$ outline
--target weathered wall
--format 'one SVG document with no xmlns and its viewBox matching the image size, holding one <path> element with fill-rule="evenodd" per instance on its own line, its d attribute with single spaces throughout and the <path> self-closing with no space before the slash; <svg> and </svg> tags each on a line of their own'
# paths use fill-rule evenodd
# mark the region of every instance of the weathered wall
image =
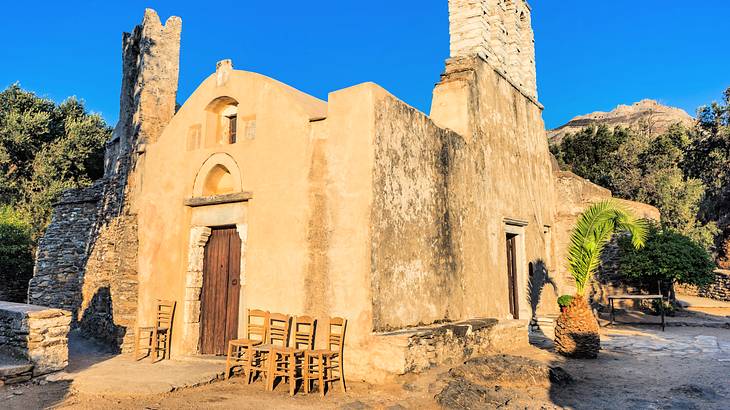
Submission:
<svg viewBox="0 0 730 410">
<path fill-rule="evenodd" d="M 101 227 L 87 263 L 83 286 L 81 290 L 82 300 L 79 317 L 81 330 L 85 336 L 98 339 L 122 352 L 131 352 L 133 348 L 133 332 L 136 319 L 138 286 L 137 271 L 137 250 L 138 246 L 136 217 L 131 215 L 120 215 Z"/>
<path fill-rule="evenodd" d="M 373 167 L 372 243 L 373 327 L 379 331 L 450 319 L 452 297 L 458 292 L 460 281 L 453 267 L 448 200 L 447 175 L 449 171 L 447 139 L 460 137 L 434 125 L 425 115 L 388 95 L 377 105 L 374 148 L 375 156 Z"/>
<path fill-rule="evenodd" d="M 153 144 L 174 114 L 178 75 L 181 20 L 173 16 L 163 25 L 155 11 L 147 9 L 142 24 L 123 36 L 122 68 L 123 72 L 119 121 L 105 152 L 105 177 L 86 191 L 65 193 L 55 210 L 53 219 L 39 245 L 35 271 L 29 292 L 31 302 L 71 310 L 83 333 L 109 343 L 113 347 L 122 351 L 130 350 L 136 316 L 137 286 L 137 226 L 134 203 L 141 181 L 136 173 L 140 153 L 144 152 L 146 144 Z"/>
<path fill-rule="evenodd" d="M 551 272 L 552 262 L 551 232 L 555 205 L 549 152 L 539 105 L 480 57 L 450 59 L 441 81 L 435 88 L 431 116 L 437 125 L 454 130 L 464 137 L 463 141 L 454 140 L 449 148 L 451 169 L 448 177 L 451 238 L 457 275 L 461 280 L 461 305 L 454 306 L 453 315 L 458 318 L 481 317 L 509 318 L 506 236 L 508 230 L 521 231 L 518 255 L 518 283 L 520 319 L 529 319 L 545 295 L 553 291 L 545 272 Z M 528 291 L 531 274 L 540 276 L 540 286 Z"/>
<path fill-rule="evenodd" d="M 730 271 L 726 270 L 716 270 L 713 282 L 709 285 L 701 287 L 686 285 L 677 285 L 676 288 L 677 293 L 686 295 L 703 297 L 725 301 L 730 301 Z"/>
<path fill-rule="evenodd" d="M 33 365 L 32 375 L 37 376 L 64 369 L 68 364 L 68 343 L 67 336 L 70 328 L 71 316 L 70 312 L 59 309 L 52 309 L 31 305 L 6 302 L 0 302 L 0 352 L 27 361 Z M 30 379 L 30 374 L 22 376 Z"/>
<path fill-rule="evenodd" d="M 70 311 L 75 321 L 81 302 L 81 290 L 86 263 L 90 249 L 94 241 L 95 229 L 100 210 L 100 201 L 103 195 L 105 185 L 102 181 L 86 189 L 65 191 L 54 208 L 52 220 L 39 242 L 36 257 L 34 275 L 29 284 L 29 303 L 37 305 L 53 307 Z"/>
</svg>

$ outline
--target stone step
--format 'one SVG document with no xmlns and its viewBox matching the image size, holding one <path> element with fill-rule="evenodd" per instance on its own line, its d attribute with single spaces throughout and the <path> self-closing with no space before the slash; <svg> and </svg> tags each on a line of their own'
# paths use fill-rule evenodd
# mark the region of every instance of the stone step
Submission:
<svg viewBox="0 0 730 410">
<path fill-rule="evenodd" d="M 32 377 L 33 364 L 24 360 L 18 359 L 13 357 L 0 354 L 0 385 L 20 383 L 30 380 Z"/>
</svg>

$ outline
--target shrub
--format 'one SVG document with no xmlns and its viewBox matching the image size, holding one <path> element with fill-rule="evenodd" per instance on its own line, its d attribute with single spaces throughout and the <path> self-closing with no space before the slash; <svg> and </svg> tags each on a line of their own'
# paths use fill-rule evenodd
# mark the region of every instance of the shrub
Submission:
<svg viewBox="0 0 730 410">
<path fill-rule="evenodd" d="M 33 267 L 33 255 L 32 253 L 33 245 L 28 224 L 23 221 L 19 214 L 9 207 L 0 207 L 0 286 L 5 286 L 16 287 L 18 283 L 25 284 L 32 278 Z M 23 301 L 19 299 L 14 301 Z"/>
<path fill-rule="evenodd" d="M 559 297 L 557 301 L 558 305 L 562 308 L 568 307 L 572 301 L 574 296 L 570 295 L 563 295 Z"/>
<path fill-rule="evenodd" d="M 711 257 L 703 246 L 686 236 L 669 229 L 660 229 L 655 223 L 649 227 L 649 233 L 646 245 L 643 249 L 636 249 L 631 245 L 630 238 L 619 238 L 620 254 L 620 268 L 622 273 L 626 278 L 636 280 L 642 283 L 655 285 L 658 281 L 671 284 L 679 283 L 700 286 L 709 284 L 714 278 L 713 271 L 715 267 Z"/>
</svg>

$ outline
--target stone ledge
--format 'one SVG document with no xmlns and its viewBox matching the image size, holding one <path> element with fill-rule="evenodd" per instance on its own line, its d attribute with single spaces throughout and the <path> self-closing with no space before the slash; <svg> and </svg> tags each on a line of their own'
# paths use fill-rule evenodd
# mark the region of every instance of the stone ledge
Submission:
<svg viewBox="0 0 730 410">
<path fill-rule="evenodd" d="M 219 195 L 203 197 L 197 197 L 185 199 L 184 204 L 189 207 L 197 207 L 215 205 L 233 203 L 249 201 L 254 195 L 250 192 L 238 192 L 240 193 L 235 193 L 223 195 Z"/>
<path fill-rule="evenodd" d="M 410 373 L 418 373 L 438 365 L 459 363 L 478 355 L 511 350 L 517 348 L 529 346 L 528 335 L 528 322 L 519 320 L 500 320 L 489 318 L 476 318 L 459 322 L 401 330 L 375 334 L 377 357 L 373 357 L 375 366 L 379 371 L 399 375 Z"/>
</svg>

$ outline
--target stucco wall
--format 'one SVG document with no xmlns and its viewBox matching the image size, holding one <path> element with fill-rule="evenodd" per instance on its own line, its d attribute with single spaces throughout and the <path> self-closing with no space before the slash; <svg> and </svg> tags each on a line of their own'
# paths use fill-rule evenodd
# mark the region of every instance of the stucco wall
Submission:
<svg viewBox="0 0 730 410">
<path fill-rule="evenodd" d="M 447 139 L 460 137 L 434 125 L 425 115 L 388 95 L 377 106 L 374 148 L 372 230 L 373 328 L 382 331 L 452 318 L 449 312 L 453 294 L 458 291 L 460 282 L 453 268 L 447 186 L 448 165 Z"/>
<path fill-rule="evenodd" d="M 451 169 L 447 183 L 449 187 L 449 210 L 457 276 L 461 279 L 459 296 L 454 297 L 453 315 L 460 318 L 487 316 L 501 318 L 509 318 L 506 234 L 510 223 L 516 223 L 522 232 L 518 264 L 519 314 L 521 319 L 530 319 L 534 305 L 553 289 L 544 285 L 546 278 L 540 278 L 541 286 L 529 292 L 530 266 L 535 274 L 541 276 L 552 270 L 551 235 L 555 205 L 549 152 L 541 114 L 541 107 L 480 58 L 449 59 L 446 71 L 434 92 L 431 118 L 440 126 L 452 129 L 464 137 L 464 142 L 454 141 L 451 145 Z"/>
</svg>

